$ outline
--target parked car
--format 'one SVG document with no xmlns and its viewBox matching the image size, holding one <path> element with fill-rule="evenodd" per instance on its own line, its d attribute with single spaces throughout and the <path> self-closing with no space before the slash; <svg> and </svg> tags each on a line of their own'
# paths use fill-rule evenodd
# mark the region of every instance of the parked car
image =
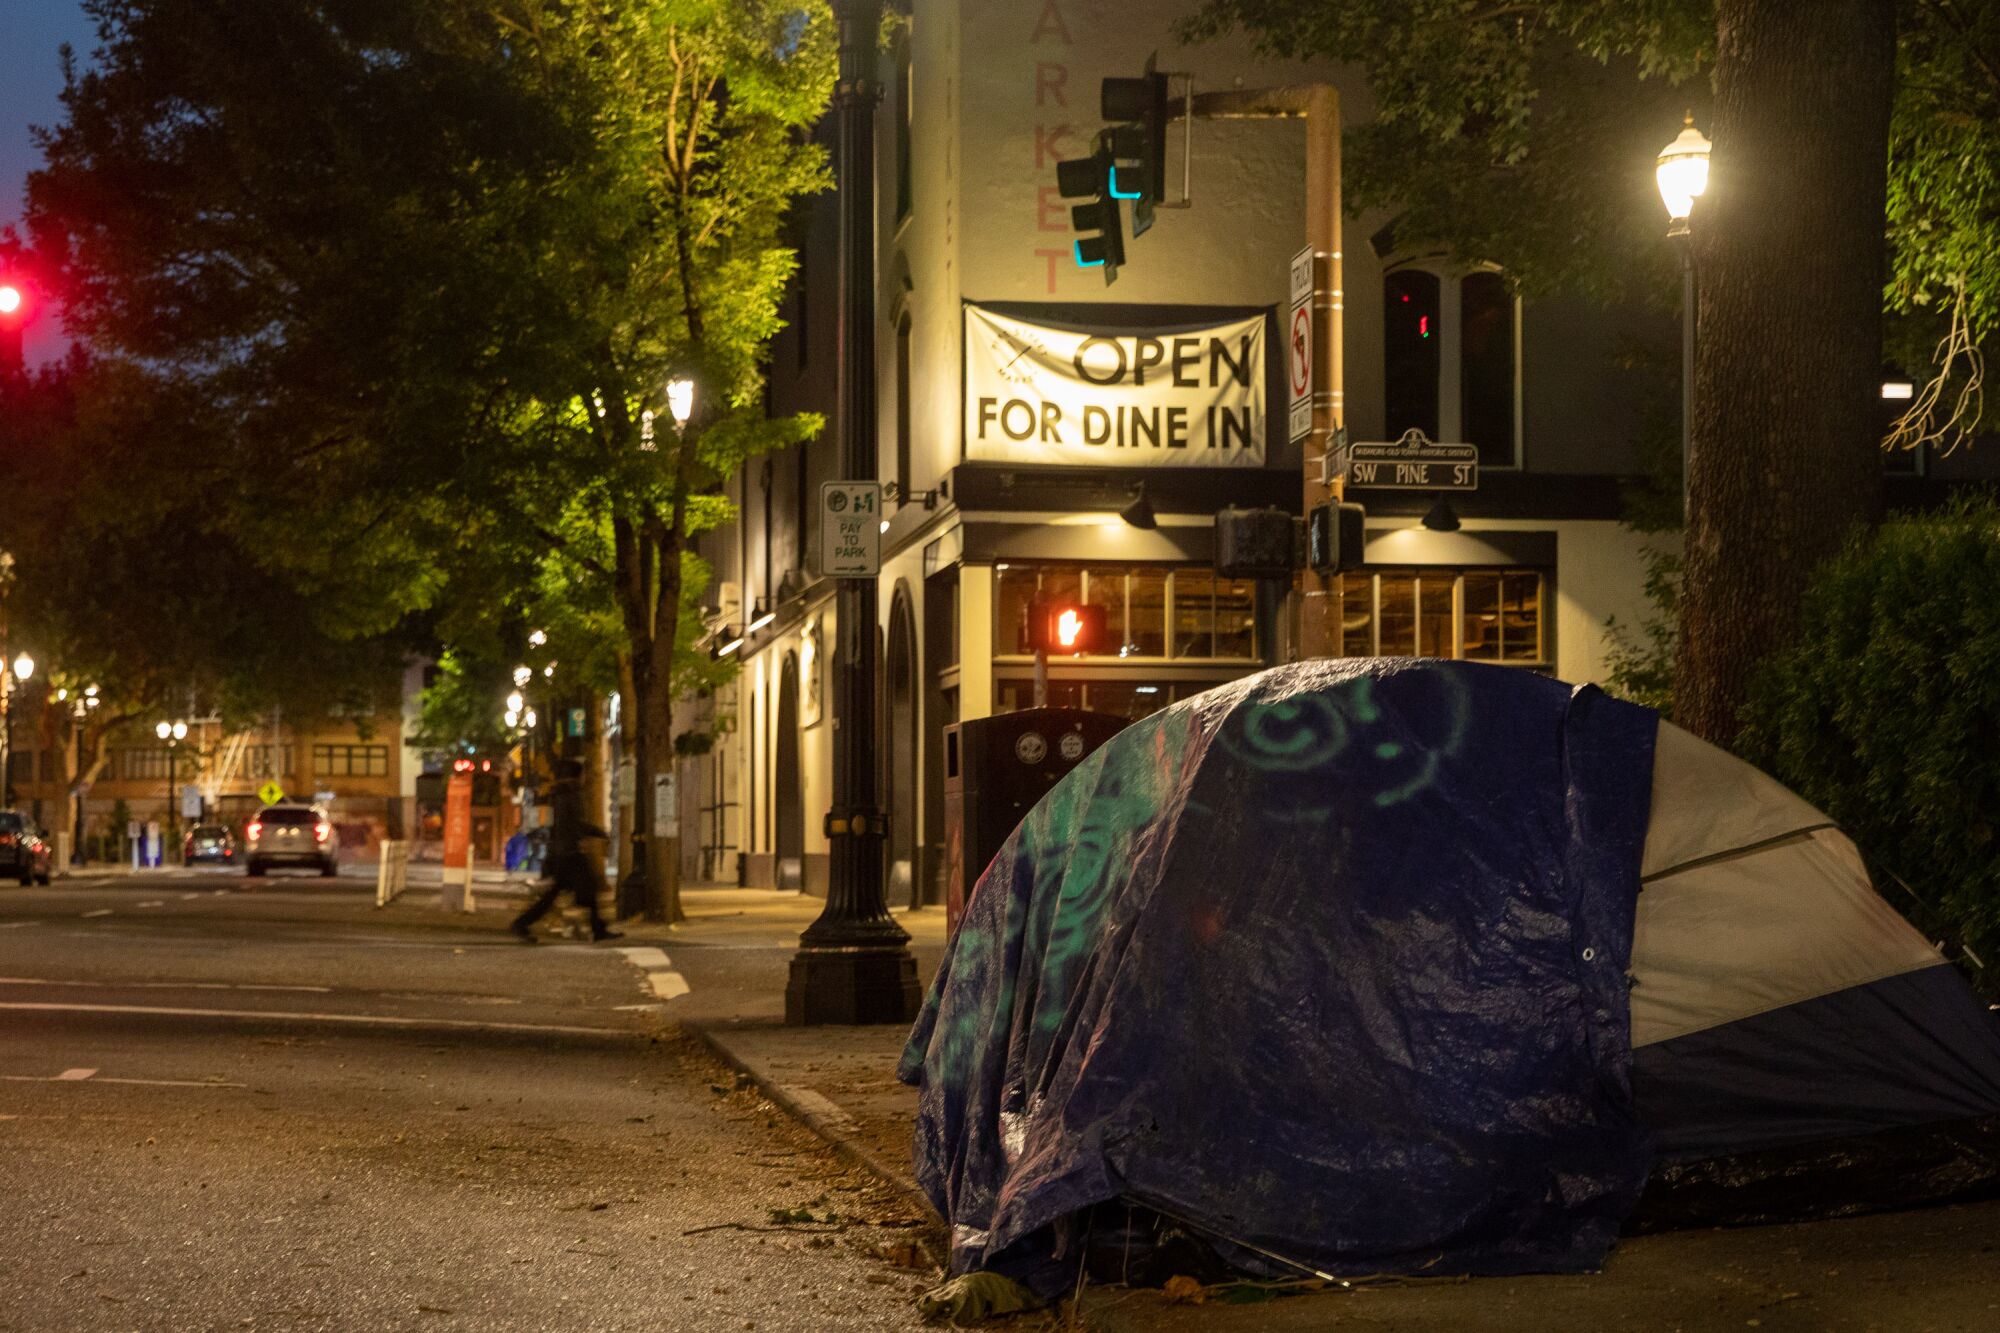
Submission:
<svg viewBox="0 0 2000 1333">
<path fill-rule="evenodd" d="M 216 823 L 201 823 L 190 827 L 183 838 L 183 862 L 190 865 L 205 861 L 234 865 L 236 854 L 236 839 L 227 825 Z"/>
<path fill-rule="evenodd" d="M 316 867 L 324 878 L 338 874 L 338 850 L 326 812 L 316 807 L 302 804 L 279 804 L 265 807 L 245 827 L 245 863 L 248 876 L 261 877 L 270 867 L 287 865 Z"/>
<path fill-rule="evenodd" d="M 47 886 L 51 881 L 51 847 L 45 832 L 29 818 L 17 811 L 0 810 L 0 875 L 13 875 L 23 887 L 37 882 Z"/>
</svg>

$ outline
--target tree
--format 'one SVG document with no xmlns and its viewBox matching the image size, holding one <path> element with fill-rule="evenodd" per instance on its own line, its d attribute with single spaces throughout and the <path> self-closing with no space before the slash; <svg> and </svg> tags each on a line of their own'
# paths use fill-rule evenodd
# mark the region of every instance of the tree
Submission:
<svg viewBox="0 0 2000 1333">
<path fill-rule="evenodd" d="M 818 0 L 88 0 L 103 44 L 91 68 L 70 73 L 63 124 L 44 139 L 47 167 L 29 182 L 35 241 L 65 272 L 75 323 L 94 343 L 145 361 L 213 403 L 224 467 L 252 466 L 304 501 L 309 520 L 237 503 L 229 522 L 292 579 L 369 631 L 450 603 L 469 566 L 529 567 L 614 611 L 640 773 L 668 764 L 691 538 L 729 517 L 719 482 L 747 456 L 808 437 L 815 419 L 766 420 L 759 365 L 794 258 L 777 233 L 791 199 L 827 183 L 823 158 L 806 133 L 832 87 L 831 23 Z M 666 416 L 665 384 L 678 377 L 696 384 L 692 417 L 677 431 Z M 662 881 L 657 913 L 677 917 L 671 848 L 648 855 Z M 640 782 L 640 827 L 649 827 L 650 782 Z"/>
<path fill-rule="evenodd" d="M 199 408 L 132 366 L 77 355 L 35 375 L 0 376 L 0 493 L 12 497 L 5 538 L 14 561 L 7 610 L 11 631 L 43 664 L 28 700 L 42 745 L 55 756 L 63 788 L 87 793 L 126 724 L 172 712 L 216 713 L 230 724 L 246 722 L 274 707 L 314 711 L 372 700 L 398 672 L 408 641 L 393 637 L 356 641 L 328 632 L 311 601 L 266 573 L 240 544 L 216 526 L 207 490 L 175 463 L 200 447 Z M 54 823 L 69 830 L 74 811 L 63 801 Z"/>
<path fill-rule="evenodd" d="M 1712 740 L 1731 737 L 1751 666 L 1788 633 L 1810 568 L 1835 553 L 1850 526 L 1873 519 L 1880 489 L 1874 387 L 1880 366 L 1885 229 L 1889 238 L 1887 303 L 1907 313 L 1960 304 L 1969 323 L 1961 344 L 1979 348 L 1994 337 L 2000 298 L 1996 215 L 1982 184 L 1996 172 L 1996 108 L 2000 103 L 2000 5 L 1990 0 L 1705 0 L 1639 5 L 1610 0 L 1559 0 L 1532 6 L 1441 0 L 1210 0 L 1186 29 L 1196 37 L 1242 26 L 1274 52 L 1350 60 L 1367 74 L 1376 102 L 1374 120 L 1348 132 L 1349 205 L 1394 204 L 1398 239 L 1440 242 L 1503 265 L 1524 292 L 1572 288 L 1611 296 L 1648 286 L 1663 299 L 1666 257 L 1649 179 L 1652 154 L 1671 128 L 1667 106 L 1713 100 L 1713 184 L 1695 212 L 1702 291 L 1692 492 L 1676 698 L 1681 720 Z"/>
</svg>

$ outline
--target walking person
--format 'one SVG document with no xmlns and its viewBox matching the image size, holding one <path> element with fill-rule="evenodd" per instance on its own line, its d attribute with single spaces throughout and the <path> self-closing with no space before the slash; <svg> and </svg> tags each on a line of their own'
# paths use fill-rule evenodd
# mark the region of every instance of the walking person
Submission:
<svg viewBox="0 0 2000 1333">
<path fill-rule="evenodd" d="M 595 865 L 580 845 L 585 837 L 605 838 L 606 831 L 584 819 L 581 790 L 582 764 L 574 759 L 561 759 L 556 763 L 556 780 L 551 791 L 552 817 L 544 866 L 548 886 L 530 906 L 511 923 L 510 930 L 527 943 L 535 942 L 533 926 L 565 891 L 573 894 L 577 903 L 588 911 L 593 941 L 620 937 L 621 933 L 610 929 L 601 915 L 599 901 L 602 882 Z"/>
</svg>

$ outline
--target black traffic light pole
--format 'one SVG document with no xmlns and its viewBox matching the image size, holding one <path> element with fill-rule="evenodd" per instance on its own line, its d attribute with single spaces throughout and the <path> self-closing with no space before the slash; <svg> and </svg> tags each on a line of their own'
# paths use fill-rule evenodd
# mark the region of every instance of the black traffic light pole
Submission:
<svg viewBox="0 0 2000 1333">
<path fill-rule="evenodd" d="M 913 1020 L 920 999 L 908 935 L 888 913 L 884 889 L 885 814 L 879 798 L 876 693 L 877 588 L 873 577 L 840 579 L 837 607 L 839 647 L 834 660 L 834 789 L 826 826 L 830 844 L 830 879 L 826 908 L 802 935 L 785 994 L 788 1024 L 899 1023 Z M 883 0 L 839 0 L 838 162 L 840 277 L 838 408 L 841 476 L 848 481 L 874 481 L 877 467 L 874 112 L 880 91 L 875 72 Z"/>
</svg>

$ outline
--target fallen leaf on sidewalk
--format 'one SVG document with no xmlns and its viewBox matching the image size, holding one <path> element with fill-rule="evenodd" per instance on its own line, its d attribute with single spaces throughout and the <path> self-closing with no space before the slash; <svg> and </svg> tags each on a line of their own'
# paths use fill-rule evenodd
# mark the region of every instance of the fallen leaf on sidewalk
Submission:
<svg viewBox="0 0 2000 1333">
<path fill-rule="evenodd" d="M 1203 1304 L 1206 1299 L 1206 1289 L 1200 1281 L 1188 1275 L 1177 1275 L 1168 1279 L 1163 1288 L 1163 1293 L 1170 1302 L 1180 1304 Z"/>
</svg>

